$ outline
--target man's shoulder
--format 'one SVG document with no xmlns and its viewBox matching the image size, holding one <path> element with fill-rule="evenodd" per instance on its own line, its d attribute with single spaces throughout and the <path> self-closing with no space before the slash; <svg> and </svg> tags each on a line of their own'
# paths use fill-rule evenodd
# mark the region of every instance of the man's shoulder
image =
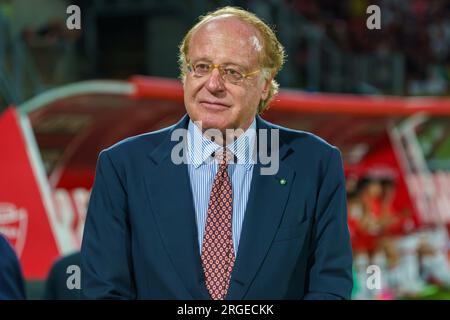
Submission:
<svg viewBox="0 0 450 320">
<path fill-rule="evenodd" d="M 134 136 L 128 137 L 122 140 L 103 150 L 102 149 L 102 153 L 107 153 L 111 157 L 128 157 L 135 155 L 139 155 L 146 154 L 158 147 L 161 143 L 170 139 L 169 135 L 175 125 L 171 125 L 173 126 L 166 127 L 159 130 L 148 132 Z"/>
<path fill-rule="evenodd" d="M 336 147 L 322 138 L 313 133 L 307 131 L 299 130 L 288 128 L 263 120 L 266 126 L 271 129 L 279 129 L 279 136 L 280 140 L 288 144 L 291 148 L 304 150 L 306 149 L 310 152 L 324 153 L 328 154 L 334 150 L 337 150 L 337 147 Z"/>
</svg>

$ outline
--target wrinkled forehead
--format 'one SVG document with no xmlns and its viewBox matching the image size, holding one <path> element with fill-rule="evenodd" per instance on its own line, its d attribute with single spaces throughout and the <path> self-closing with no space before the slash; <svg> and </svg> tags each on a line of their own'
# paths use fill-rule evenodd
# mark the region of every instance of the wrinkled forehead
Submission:
<svg viewBox="0 0 450 320">
<path fill-rule="evenodd" d="M 252 25 L 232 15 L 222 15 L 224 16 L 215 17 L 202 24 L 194 31 L 190 41 L 190 48 L 196 47 L 200 47 L 204 50 L 214 42 L 217 46 L 226 45 L 238 49 L 242 52 L 248 51 L 248 54 L 256 55 L 258 59 L 263 48 L 259 31 Z"/>
</svg>

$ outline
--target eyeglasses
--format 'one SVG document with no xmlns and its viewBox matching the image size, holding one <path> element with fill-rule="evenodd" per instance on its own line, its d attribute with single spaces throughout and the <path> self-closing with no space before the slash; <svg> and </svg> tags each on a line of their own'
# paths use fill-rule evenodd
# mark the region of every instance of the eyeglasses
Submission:
<svg viewBox="0 0 450 320">
<path fill-rule="evenodd" d="M 187 68 L 189 72 L 193 72 L 195 76 L 200 77 L 206 76 L 210 74 L 213 69 L 217 68 L 221 77 L 223 81 L 232 83 L 233 84 L 238 84 L 243 82 L 243 80 L 259 72 L 261 70 L 256 70 L 249 73 L 245 73 L 236 66 L 224 65 L 219 64 L 215 64 L 199 61 L 201 62 L 188 63 Z"/>
</svg>

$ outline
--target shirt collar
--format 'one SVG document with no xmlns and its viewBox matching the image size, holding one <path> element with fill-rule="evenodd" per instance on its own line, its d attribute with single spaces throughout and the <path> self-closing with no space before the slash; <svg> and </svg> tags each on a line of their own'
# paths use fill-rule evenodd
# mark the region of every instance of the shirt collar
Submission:
<svg viewBox="0 0 450 320">
<path fill-rule="evenodd" d="M 198 127 L 190 119 L 188 129 L 187 143 L 190 162 L 196 168 L 212 160 L 211 156 L 213 152 L 220 150 L 221 146 L 212 141 L 204 136 Z M 227 146 L 228 150 L 235 156 L 237 160 L 236 164 L 244 165 L 247 170 L 250 170 L 255 162 L 254 160 L 254 154 L 256 139 L 256 119 L 254 119 L 249 128 L 232 143 Z"/>
</svg>

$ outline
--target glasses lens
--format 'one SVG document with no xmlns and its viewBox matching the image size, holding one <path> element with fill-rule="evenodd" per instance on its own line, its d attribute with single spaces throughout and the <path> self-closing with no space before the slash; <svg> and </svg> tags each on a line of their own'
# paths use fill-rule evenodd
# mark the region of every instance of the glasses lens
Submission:
<svg viewBox="0 0 450 320">
<path fill-rule="evenodd" d="M 231 67 L 227 67 L 223 69 L 223 78 L 227 81 L 234 83 L 238 83 L 238 82 L 242 81 L 243 77 L 244 77 L 241 71 L 236 68 Z"/>
<path fill-rule="evenodd" d="M 210 65 L 205 63 L 200 62 L 195 64 L 194 63 L 193 69 L 194 67 L 194 71 L 197 76 L 204 76 L 208 74 L 210 70 Z"/>
</svg>

